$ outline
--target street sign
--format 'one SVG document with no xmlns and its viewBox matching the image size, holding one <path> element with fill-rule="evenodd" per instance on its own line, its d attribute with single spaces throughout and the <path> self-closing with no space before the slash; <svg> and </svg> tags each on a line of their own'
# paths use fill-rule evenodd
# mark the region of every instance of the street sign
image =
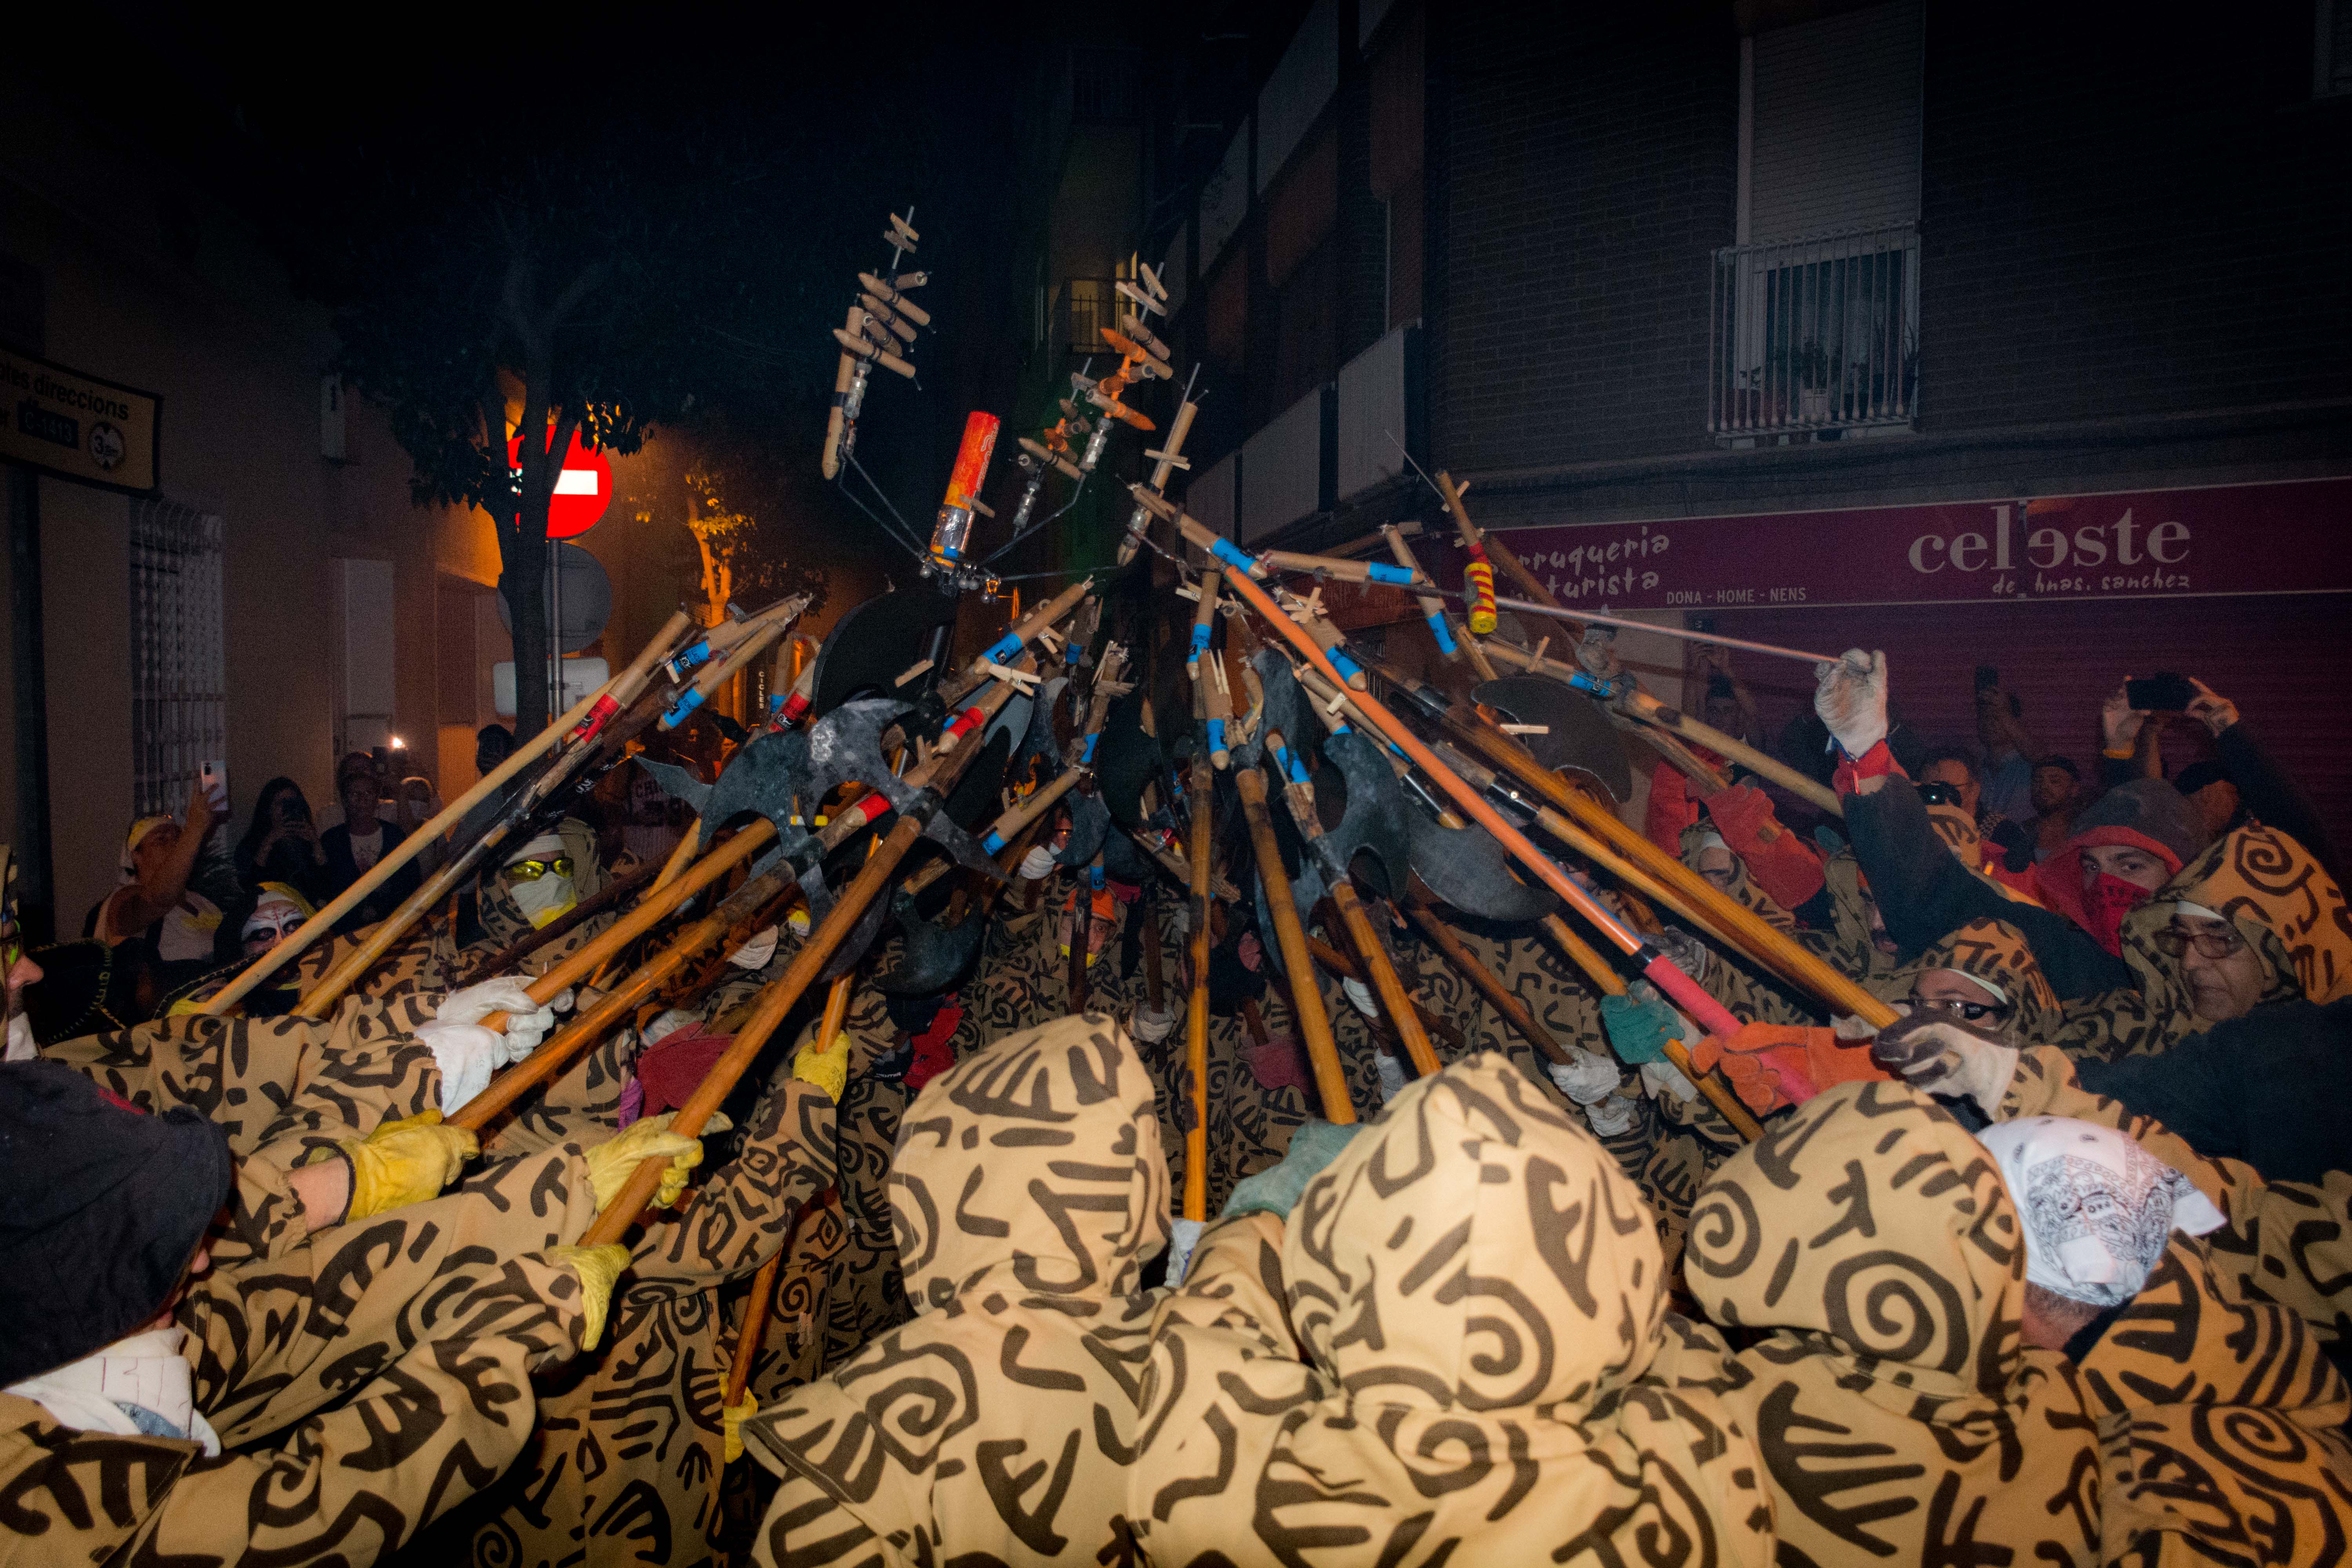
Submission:
<svg viewBox="0 0 2352 1568">
<path fill-rule="evenodd" d="M 550 506 L 548 537 L 556 541 L 585 533 L 600 520 L 611 502 L 614 484 L 610 463 L 602 452 L 584 446 L 575 431 L 557 477 Z M 520 437 L 509 439 L 509 461 L 516 495 L 520 494 Z"/>
<path fill-rule="evenodd" d="M 557 542 L 550 547 L 551 561 L 542 594 L 543 611 L 551 637 L 562 654 L 575 653 L 595 640 L 610 619 L 613 600 L 611 580 L 599 562 L 582 546 Z M 513 628 L 510 609 L 503 594 L 496 596 L 500 621 L 511 637 Z"/>
</svg>

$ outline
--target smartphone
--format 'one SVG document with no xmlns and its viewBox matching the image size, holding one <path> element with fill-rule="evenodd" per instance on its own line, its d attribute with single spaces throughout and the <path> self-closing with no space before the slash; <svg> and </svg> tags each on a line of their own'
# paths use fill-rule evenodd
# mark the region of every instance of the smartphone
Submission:
<svg viewBox="0 0 2352 1568">
<path fill-rule="evenodd" d="M 1977 665 L 1974 671 L 1974 689 L 1979 691 L 1999 687 L 1999 675 L 1997 667 L 1987 665 Z"/>
<path fill-rule="evenodd" d="M 225 760 L 209 760 L 200 763 L 200 781 L 215 812 L 225 815 L 228 807 L 229 800 L 226 763 Z"/>
<path fill-rule="evenodd" d="M 1930 781 L 1918 784 L 1916 787 L 1924 804 L 1930 805 L 1948 805 L 1958 806 L 1962 805 L 1958 791 L 1952 785 L 1939 782 Z"/>
<path fill-rule="evenodd" d="M 2127 680 L 2126 689 L 2127 705 L 2134 710 L 2156 712 L 2182 712 L 2198 698 L 2195 688 L 2186 677 L 2175 672 L 2158 672 L 2149 677 Z"/>
</svg>

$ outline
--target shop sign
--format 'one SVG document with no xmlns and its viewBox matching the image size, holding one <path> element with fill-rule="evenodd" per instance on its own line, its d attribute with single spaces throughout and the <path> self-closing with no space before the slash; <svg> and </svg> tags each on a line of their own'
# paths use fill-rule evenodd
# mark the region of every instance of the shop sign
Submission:
<svg viewBox="0 0 2352 1568">
<path fill-rule="evenodd" d="M 2079 600 L 2352 592 L 2352 478 L 2197 489 L 2004 499 L 1923 506 L 1806 511 L 1626 523 L 1588 523 L 1497 530 L 1499 537 L 1565 605 L 1612 611 Z M 1446 550 L 1441 581 L 1460 582 L 1459 547 Z"/>
<path fill-rule="evenodd" d="M 143 493 L 156 489 L 160 397 L 85 374 L 17 351 L 0 347 L 0 458 L 22 463 L 72 480 L 110 489 Z"/>
</svg>

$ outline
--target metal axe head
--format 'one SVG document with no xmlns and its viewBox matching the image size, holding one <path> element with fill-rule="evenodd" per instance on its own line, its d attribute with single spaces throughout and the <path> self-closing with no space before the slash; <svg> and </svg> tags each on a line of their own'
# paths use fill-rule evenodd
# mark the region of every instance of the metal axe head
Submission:
<svg viewBox="0 0 2352 1568">
<path fill-rule="evenodd" d="M 1071 685 L 1067 675 L 1057 675 L 1041 685 L 1032 705 L 1029 721 L 1011 763 L 1015 769 L 1027 766 L 1034 759 L 1044 759 L 1057 771 L 1064 749 L 1063 699 Z"/>
<path fill-rule="evenodd" d="M 668 796 L 684 801 L 699 817 L 705 815 L 707 804 L 716 786 L 705 783 L 690 770 L 680 764 L 660 761 L 646 755 L 640 755 L 635 761 Z"/>
<path fill-rule="evenodd" d="M 1290 875 L 1291 894 L 1303 923 L 1312 918 L 1313 909 L 1328 894 L 1328 886 L 1311 857 L 1303 857 L 1297 868 Z M 1255 892 L 1260 944 L 1266 962 L 1288 979 L 1276 937 L 1265 878 L 1255 878 Z"/>
<path fill-rule="evenodd" d="M 1508 854 L 1488 831 L 1473 824 L 1457 828 L 1447 827 L 1422 810 L 1412 810 L 1408 816 L 1411 867 L 1437 900 L 1465 913 L 1501 922 L 1517 923 L 1535 921 L 1553 911 L 1558 900 L 1549 889 L 1524 882 L 1514 876 Z"/>
<path fill-rule="evenodd" d="M 902 689 L 896 683 L 908 668 L 930 655 L 940 629 L 953 627 L 957 601 L 937 592 L 926 584 L 882 594 L 845 611 L 833 626 L 816 656 L 811 695 L 812 711 L 821 715 L 859 696 L 914 696 L 928 692 L 940 672 L 936 667 Z"/>
<path fill-rule="evenodd" d="M 1071 816 L 1071 830 L 1065 847 L 1054 854 L 1056 864 L 1066 868 L 1087 867 L 1102 850 L 1112 825 L 1110 813 L 1098 795 L 1073 791 L 1066 799 Z"/>
<path fill-rule="evenodd" d="M 914 899 L 899 890 L 888 902 L 902 936 L 897 963 L 874 975 L 873 985 L 886 994 L 906 996 L 931 994 L 945 989 L 968 970 L 983 942 L 987 921 L 971 915 L 955 926 L 946 926 L 921 918 Z"/>
<path fill-rule="evenodd" d="M 1376 742 L 1359 731 L 1352 729 L 1328 736 L 1322 752 L 1344 779 L 1345 803 L 1339 823 L 1327 830 L 1318 845 L 1333 875 L 1346 875 L 1360 852 L 1368 852 L 1376 858 L 1378 869 L 1367 877 L 1385 896 L 1394 900 L 1402 894 L 1410 861 L 1409 816 L 1396 776 Z"/>
<path fill-rule="evenodd" d="M 920 808 L 926 793 L 894 775 L 881 756 L 880 736 L 891 722 L 911 710 L 911 703 L 887 700 L 866 700 L 847 703 L 827 714 L 807 731 L 811 772 L 819 795 L 845 783 L 862 783 L 883 795 L 901 814 Z M 942 810 L 930 812 L 922 834 L 961 864 L 996 878 L 994 861 Z"/>
<path fill-rule="evenodd" d="M 1142 795 L 1145 785 L 1157 778 L 1163 763 L 1158 741 L 1142 728 L 1143 693 L 1139 689 L 1114 700 L 1107 715 L 1105 729 L 1097 745 L 1095 768 L 1097 788 L 1114 823 L 1122 827 L 1138 826 L 1143 819 Z"/>
<path fill-rule="evenodd" d="M 1514 722 L 1540 728 L 1517 737 L 1546 769 L 1576 771 L 1592 779 L 1615 803 L 1632 795 L 1632 774 L 1622 744 L 1598 702 L 1583 693 L 1543 676 L 1523 675 L 1487 681 L 1475 689 L 1475 700 L 1507 716 Z"/>
<path fill-rule="evenodd" d="M 1305 754 L 1300 749 L 1319 728 L 1308 712 L 1290 662 L 1271 647 L 1260 647 L 1248 660 L 1249 669 L 1256 676 L 1261 699 L 1247 724 L 1247 742 L 1231 747 L 1234 767 L 1267 769 L 1272 761 L 1266 749 L 1269 733 L 1280 732 L 1286 749 L 1297 753 L 1302 766 Z M 1286 782 L 1276 768 L 1276 784 Z"/>
</svg>

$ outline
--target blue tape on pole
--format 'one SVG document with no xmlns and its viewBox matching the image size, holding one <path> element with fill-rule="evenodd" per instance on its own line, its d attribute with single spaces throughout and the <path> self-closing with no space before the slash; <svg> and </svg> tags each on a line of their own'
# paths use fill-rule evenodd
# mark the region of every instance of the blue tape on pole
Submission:
<svg viewBox="0 0 2352 1568">
<path fill-rule="evenodd" d="M 667 730 L 674 728 L 690 715 L 704 700 L 703 694 L 697 689 L 688 689 L 667 710 L 660 723 L 660 729 Z"/>
<path fill-rule="evenodd" d="M 1081 756 L 1082 764 L 1091 764 L 1100 735 L 1098 731 L 1085 736 Z"/>
<path fill-rule="evenodd" d="M 982 657 L 992 662 L 1003 663 L 1016 656 L 1022 651 L 1023 644 L 1017 635 L 1010 633 L 989 647 Z"/>
<path fill-rule="evenodd" d="M 1328 650 L 1328 657 L 1343 679 L 1350 682 L 1363 672 L 1358 665 L 1338 647 Z"/>
<path fill-rule="evenodd" d="M 1213 627 L 1208 624 L 1195 624 L 1191 630 L 1191 657 L 1187 662 L 1191 662 L 1208 650 Z"/>
<path fill-rule="evenodd" d="M 1007 842 L 1002 834 L 992 830 L 983 838 L 982 847 L 985 852 L 992 854 L 1001 851 Z"/>
<path fill-rule="evenodd" d="M 1218 537 L 1212 542 L 1211 552 L 1213 558 L 1247 574 L 1254 570 L 1255 563 L 1253 558 L 1241 551 L 1229 541 Z"/>
<path fill-rule="evenodd" d="M 1452 638 L 1444 612 L 1432 612 L 1426 617 L 1435 640 L 1442 653 L 1451 657 L 1456 650 L 1456 646 Z"/>
<path fill-rule="evenodd" d="M 1213 719 L 1206 721 L 1209 745 L 1212 752 L 1226 750 L 1225 732 L 1226 721 Z"/>
<path fill-rule="evenodd" d="M 1413 580 L 1413 574 L 1411 569 L 1399 565 L 1378 563 L 1368 563 L 1368 572 L 1371 582 L 1399 585 L 1410 585 Z"/>
<path fill-rule="evenodd" d="M 708 660 L 711 653 L 710 646 L 707 637 L 679 653 L 671 662 L 675 668 L 681 671 L 691 670 Z"/>
<path fill-rule="evenodd" d="M 1090 868 L 1089 879 L 1092 889 L 1098 891 L 1104 888 L 1106 880 L 1106 873 L 1104 868 L 1098 864 Z"/>
</svg>

